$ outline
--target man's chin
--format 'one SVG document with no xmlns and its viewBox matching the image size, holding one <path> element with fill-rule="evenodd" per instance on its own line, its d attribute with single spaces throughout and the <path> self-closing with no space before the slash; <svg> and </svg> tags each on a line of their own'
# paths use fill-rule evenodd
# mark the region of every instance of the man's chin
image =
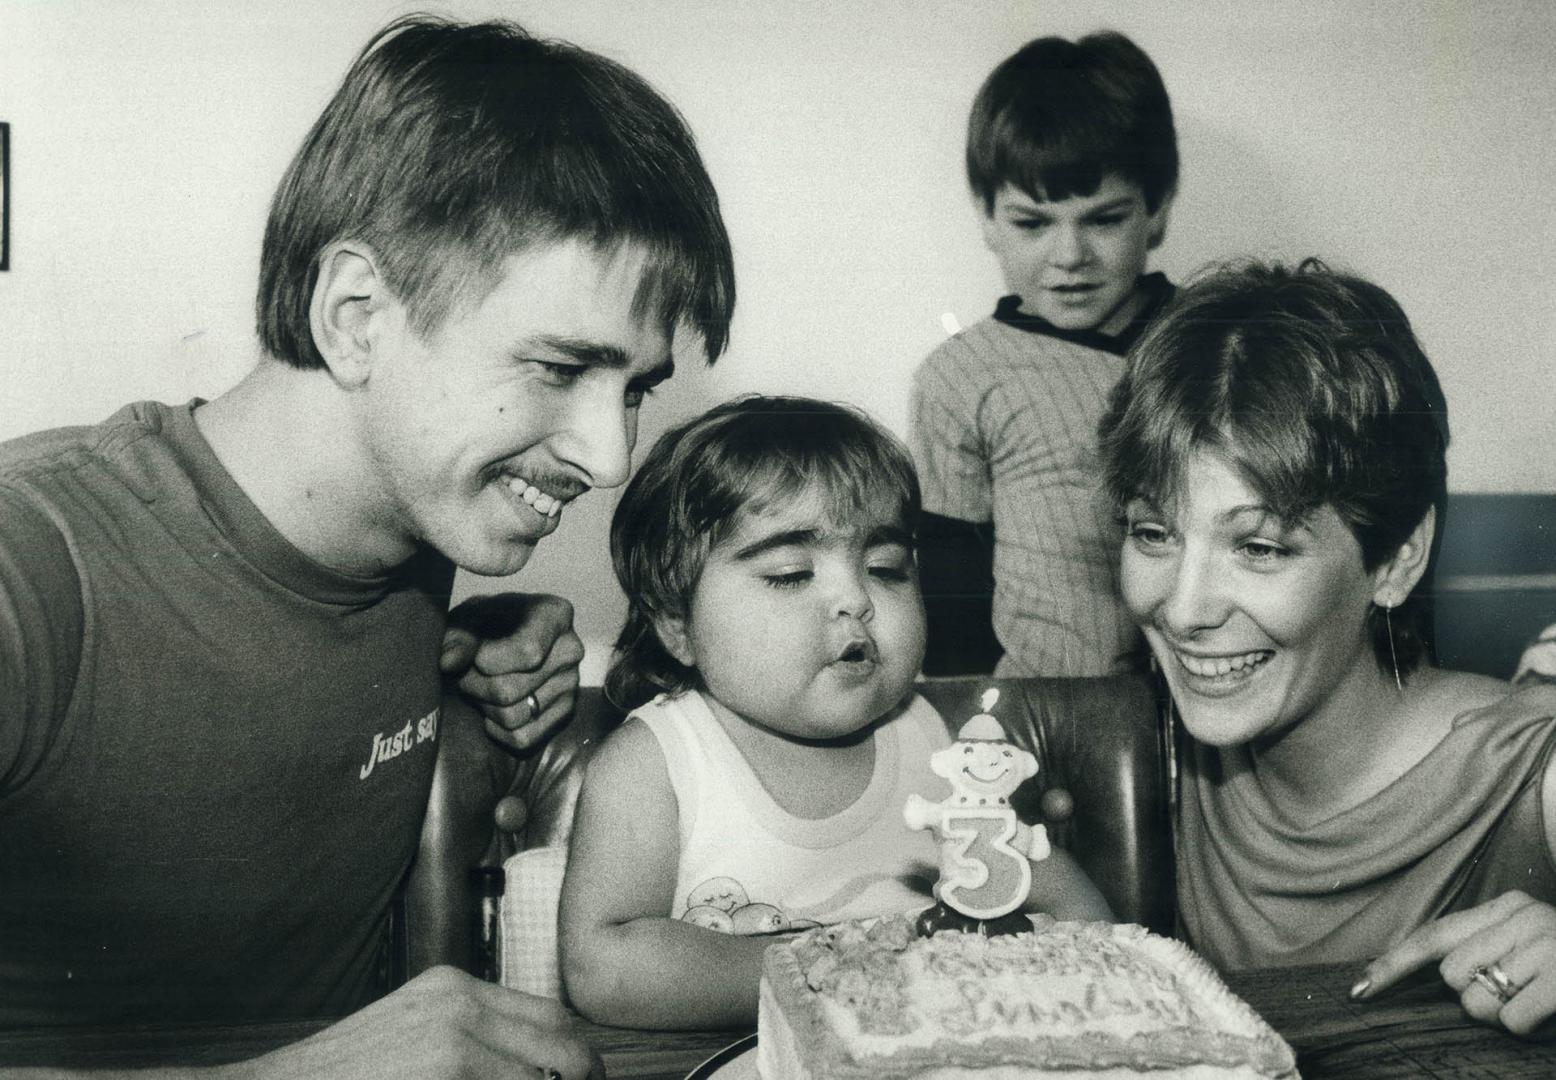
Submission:
<svg viewBox="0 0 1556 1080">
<path fill-rule="evenodd" d="M 476 552 L 444 552 L 459 568 L 474 575 L 486 577 L 506 577 L 517 573 L 525 567 L 534 551 L 538 541 L 516 540 L 507 542 L 498 547 Z"/>
</svg>

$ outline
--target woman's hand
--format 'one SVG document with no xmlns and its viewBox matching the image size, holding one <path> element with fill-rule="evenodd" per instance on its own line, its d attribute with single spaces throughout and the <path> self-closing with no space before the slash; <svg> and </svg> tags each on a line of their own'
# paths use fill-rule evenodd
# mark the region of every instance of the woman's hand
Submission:
<svg viewBox="0 0 1556 1080">
<path fill-rule="evenodd" d="M 1515 889 L 1485 904 L 1449 915 L 1419 928 L 1370 964 L 1351 996 L 1367 1000 L 1426 963 L 1437 960 L 1443 980 L 1460 995 L 1461 1004 L 1471 1017 L 1487 1023 L 1499 1022 L 1514 1034 L 1527 1035 L 1556 1012 L 1556 908 Z"/>
</svg>

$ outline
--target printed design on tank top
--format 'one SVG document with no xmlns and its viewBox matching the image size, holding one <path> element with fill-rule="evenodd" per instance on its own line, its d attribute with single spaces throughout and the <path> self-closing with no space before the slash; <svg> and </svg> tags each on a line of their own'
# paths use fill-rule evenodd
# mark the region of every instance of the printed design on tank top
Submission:
<svg viewBox="0 0 1556 1080">
<path fill-rule="evenodd" d="M 792 918 L 775 904 L 751 901 L 745 887 L 733 877 L 720 876 L 708 879 L 691 890 L 687 897 L 687 909 L 680 920 L 717 931 L 737 935 L 763 934 L 818 926 L 814 920 Z"/>
</svg>

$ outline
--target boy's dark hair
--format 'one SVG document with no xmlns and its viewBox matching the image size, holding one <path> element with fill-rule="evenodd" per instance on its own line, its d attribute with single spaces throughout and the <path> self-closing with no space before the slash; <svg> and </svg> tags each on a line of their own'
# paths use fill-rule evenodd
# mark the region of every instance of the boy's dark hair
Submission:
<svg viewBox="0 0 1556 1080">
<path fill-rule="evenodd" d="M 989 214 L 1000 189 L 1009 183 L 1039 202 L 1093 194 L 1108 174 L 1116 174 L 1139 185 L 1148 211 L 1154 213 L 1177 186 L 1179 161 L 1169 96 L 1156 66 L 1142 50 L 1121 33 L 1106 31 L 1087 35 L 1074 42 L 1051 36 L 1032 40 L 993 70 L 976 97 L 969 122 L 966 163 L 970 186 Z"/>
<path fill-rule="evenodd" d="M 607 697 L 620 708 L 632 709 L 660 692 L 678 692 L 698 685 L 696 672 L 680 663 L 664 647 L 655 628 L 657 618 L 685 618 L 708 553 L 737 528 L 747 513 L 763 513 L 819 488 L 826 496 L 830 518 L 841 523 L 857 519 L 863 507 L 887 506 L 907 530 L 917 521 L 921 494 L 911 457 L 900 441 L 858 408 L 802 397 L 747 395 L 722 404 L 669 431 L 657 440 L 624 492 L 611 522 L 610 547 L 617 578 L 628 600 L 628 612 L 606 680 Z"/>
<path fill-rule="evenodd" d="M 1431 581 L 1446 499 L 1447 406 L 1438 379 L 1397 302 L 1381 287 L 1309 259 L 1296 269 L 1253 263 L 1221 267 L 1184 288 L 1135 346 L 1099 430 L 1105 482 L 1112 500 L 1121 509 L 1139 495 L 1162 505 L 1181 489 L 1183 469 L 1196 449 L 1211 449 L 1225 456 L 1279 519 L 1296 523 L 1324 504 L 1332 506 L 1358 540 L 1368 572 L 1389 560 L 1434 506 L 1438 525 L 1431 559 L 1420 583 L 1387 620 L 1376 605 L 1367 616 L 1371 641 L 1380 667 L 1408 672 L 1431 657 Z"/>
<path fill-rule="evenodd" d="M 538 40 L 510 21 L 466 23 L 415 14 L 390 23 L 363 49 L 305 140 L 274 196 L 265 233 L 256 306 L 259 338 L 270 355 L 303 369 L 323 365 L 310 331 L 309 308 L 324 247 L 348 237 L 370 246 L 391 289 L 408 305 L 413 327 L 423 335 L 435 330 L 468 290 L 495 287 L 503 260 L 531 245 L 579 238 L 606 251 L 627 243 L 642 245 L 650 259 L 634 306 L 640 315 L 651 311 L 671 330 L 685 322 L 700 332 L 710 362 L 724 350 L 734 298 L 733 260 L 714 189 L 683 118 L 652 87 L 622 65 L 566 43 Z"/>
</svg>

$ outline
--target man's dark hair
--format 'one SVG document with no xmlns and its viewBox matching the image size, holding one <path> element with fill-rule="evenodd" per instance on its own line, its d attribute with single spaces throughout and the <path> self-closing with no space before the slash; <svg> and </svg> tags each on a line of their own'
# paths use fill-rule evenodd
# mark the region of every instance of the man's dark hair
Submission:
<svg viewBox="0 0 1556 1080">
<path fill-rule="evenodd" d="M 1116 174 L 1139 185 L 1148 211 L 1154 213 L 1177 186 L 1179 162 L 1170 100 L 1158 70 L 1146 54 L 1124 35 L 1106 30 L 1071 41 L 1053 36 L 1034 39 L 994 69 L 978 93 L 969 120 L 966 160 L 969 183 L 989 213 L 1000 189 L 1009 183 L 1039 202 L 1094 194 L 1106 176 Z"/>
<path fill-rule="evenodd" d="M 463 23 L 417 14 L 390 23 L 363 49 L 307 137 L 274 196 L 264 237 L 257 305 L 259 341 L 272 356 L 304 369 L 323 365 L 310 331 L 309 309 L 325 247 L 348 238 L 370 247 L 389 286 L 408 307 L 413 327 L 424 336 L 439 327 L 456 303 L 477 303 L 499 282 L 503 261 L 533 245 L 580 239 L 606 252 L 629 244 L 642 246 L 649 258 L 634 308 L 662 319 L 668 329 L 687 324 L 700 334 L 710 363 L 725 349 L 734 299 L 733 260 L 716 195 L 688 127 L 674 108 L 638 75 L 610 60 L 569 44 L 537 39 L 510 21 Z"/>
</svg>

